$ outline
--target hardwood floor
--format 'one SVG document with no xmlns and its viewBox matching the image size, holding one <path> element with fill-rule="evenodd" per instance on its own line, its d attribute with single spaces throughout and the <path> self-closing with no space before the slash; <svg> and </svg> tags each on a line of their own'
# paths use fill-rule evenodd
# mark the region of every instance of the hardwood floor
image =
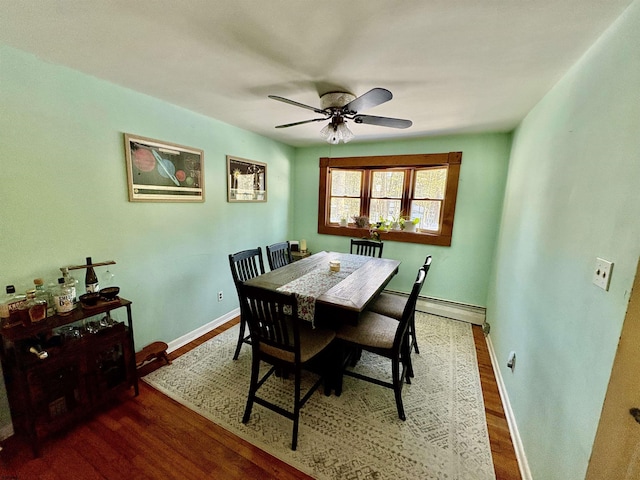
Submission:
<svg viewBox="0 0 640 480">
<path fill-rule="evenodd" d="M 485 412 L 495 471 L 497 480 L 522 480 L 504 410 L 496 381 L 490 356 L 481 326 L 473 325 L 474 338 L 485 407 Z"/>
<path fill-rule="evenodd" d="M 0 480 L 57 480 L 126 479 L 155 480 L 160 479 L 199 480 L 207 478 L 224 479 L 268 479 L 289 480 L 311 478 L 205 419 L 150 387 L 145 382 L 140 382 L 140 395 L 136 398 L 130 396 L 86 422 L 43 443 L 41 458 L 34 459 L 27 443 L 15 436 L 4 442 L 0 457 Z M 519 471 L 485 340 L 480 327 L 473 328 L 486 411 L 488 428 L 497 480 L 521 480 Z M 171 353 L 169 357 L 173 359 L 237 323 L 237 319 Z M 142 375 L 160 366 L 160 361 L 141 367 Z"/>
</svg>

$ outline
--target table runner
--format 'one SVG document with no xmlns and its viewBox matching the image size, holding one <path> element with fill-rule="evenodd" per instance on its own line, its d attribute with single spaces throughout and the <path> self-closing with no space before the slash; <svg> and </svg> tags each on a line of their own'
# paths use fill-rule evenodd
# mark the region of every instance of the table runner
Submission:
<svg viewBox="0 0 640 480">
<path fill-rule="evenodd" d="M 312 270 L 292 281 L 276 289 L 283 292 L 295 294 L 298 304 L 298 317 L 309 322 L 314 326 L 315 303 L 317 298 L 345 279 L 371 259 L 366 256 L 350 255 L 340 258 L 340 271 L 336 272 L 330 270 L 328 260 L 325 264 L 321 264 Z"/>
</svg>

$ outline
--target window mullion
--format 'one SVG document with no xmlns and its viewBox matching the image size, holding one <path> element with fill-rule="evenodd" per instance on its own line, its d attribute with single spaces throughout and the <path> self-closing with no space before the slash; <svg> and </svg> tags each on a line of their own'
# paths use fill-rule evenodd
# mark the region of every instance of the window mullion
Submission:
<svg viewBox="0 0 640 480">
<path fill-rule="evenodd" d="M 371 170 L 366 168 L 363 172 L 363 177 L 361 194 L 362 202 L 361 211 L 361 215 L 365 216 L 369 216 L 370 209 L 371 193 Z"/>
<path fill-rule="evenodd" d="M 409 216 L 410 212 L 410 207 L 411 199 L 413 195 L 413 186 L 414 176 L 413 171 L 415 170 L 409 168 L 405 170 L 405 175 L 403 189 L 403 193 L 401 203 L 401 208 L 402 216 L 405 217 Z"/>
</svg>

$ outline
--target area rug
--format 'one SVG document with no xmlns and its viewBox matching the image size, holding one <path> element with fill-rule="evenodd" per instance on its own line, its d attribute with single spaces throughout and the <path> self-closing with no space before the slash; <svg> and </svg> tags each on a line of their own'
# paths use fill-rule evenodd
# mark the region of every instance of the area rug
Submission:
<svg viewBox="0 0 640 480">
<path fill-rule="evenodd" d="M 287 463 L 317 479 L 325 480 L 362 479 L 425 480 L 429 479 L 470 480 L 495 479 L 471 326 L 465 323 L 417 312 L 416 329 L 420 354 L 411 354 L 416 378 L 402 390 L 407 421 L 399 421 L 392 390 L 345 376 L 342 395 L 326 397 L 320 387 L 302 409 L 297 451 L 290 450 L 292 422 L 258 405 L 254 405 L 250 421 L 246 425 L 241 423 L 249 386 L 251 348 L 245 344 L 237 361 L 232 359 L 238 332 L 237 325 L 178 358 L 174 362 L 147 375 L 143 380 L 180 403 Z M 289 408 L 292 397 L 292 381 L 272 376 L 261 390 L 273 400 Z M 390 379 L 390 361 L 364 352 L 356 370 Z M 305 380 L 307 387 L 316 377 L 309 373 Z"/>
</svg>

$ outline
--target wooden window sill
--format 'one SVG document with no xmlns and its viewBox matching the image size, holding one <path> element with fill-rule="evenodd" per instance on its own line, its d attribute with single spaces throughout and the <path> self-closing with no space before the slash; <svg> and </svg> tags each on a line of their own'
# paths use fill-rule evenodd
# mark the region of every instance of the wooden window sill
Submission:
<svg viewBox="0 0 640 480">
<path fill-rule="evenodd" d="M 402 242 L 444 246 L 451 246 L 451 236 L 439 235 L 434 233 L 418 232 L 409 232 L 392 230 L 387 232 L 379 231 L 380 240 L 385 242 L 385 240 Z M 344 227 L 329 225 L 318 225 L 318 233 L 323 234 L 345 236 L 355 238 L 370 238 L 370 230 L 367 228 L 361 228 L 349 226 Z"/>
</svg>

